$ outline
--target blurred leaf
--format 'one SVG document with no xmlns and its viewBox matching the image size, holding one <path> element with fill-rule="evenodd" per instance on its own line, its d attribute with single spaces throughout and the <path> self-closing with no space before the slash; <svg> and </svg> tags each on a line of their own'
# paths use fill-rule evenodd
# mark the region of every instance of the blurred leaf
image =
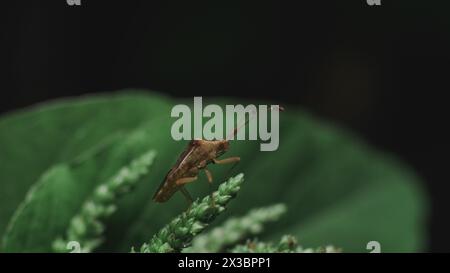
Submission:
<svg viewBox="0 0 450 273">
<path fill-rule="evenodd" d="M 93 147 L 106 137 L 119 131 L 127 131 L 140 125 L 143 121 L 147 121 L 163 110 L 165 104 L 163 99 L 155 100 L 137 92 L 132 95 L 118 95 L 112 94 L 107 97 L 92 97 L 85 99 L 61 100 L 8 114 L 0 119 L 0 231 L 0 235 L 3 233 L 10 218 L 30 187 L 44 171 L 54 164 L 64 162 L 73 158 L 88 149 Z"/>
<path fill-rule="evenodd" d="M 95 186 L 106 182 L 112 178 L 118 170 L 130 163 L 131 159 L 138 157 L 146 150 L 147 144 L 151 142 L 148 135 L 141 131 L 130 132 L 127 137 L 115 137 L 84 153 L 71 162 L 58 164 L 46 171 L 28 193 L 25 200 L 16 212 L 4 236 L 3 245 L 5 251 L 16 252 L 26 251 L 31 252 L 50 252 L 52 242 L 57 236 L 64 235 L 72 218 L 79 212 L 81 206 L 88 197 L 92 195 Z M 142 181 L 149 176 L 138 179 Z"/>
<path fill-rule="evenodd" d="M 187 142 L 175 142 L 170 136 L 170 107 L 174 105 L 159 97 L 140 94 L 125 94 L 111 96 L 99 96 L 78 100 L 68 100 L 27 112 L 10 115 L 0 120 L 0 203 L 0 232 L 28 189 L 44 170 L 58 162 L 66 162 L 114 132 L 121 131 L 123 136 L 116 143 L 105 150 L 106 156 L 101 159 L 92 154 L 80 166 L 64 163 L 52 168 L 42 176 L 27 205 L 16 213 L 16 221 L 23 219 L 23 224 L 14 224 L 7 237 L 11 247 L 5 250 L 27 251 L 47 251 L 52 240 L 56 237 L 99 181 L 98 177 L 108 177 L 144 150 L 156 149 L 159 157 L 146 182 L 140 183 L 137 189 L 119 202 L 117 211 L 107 224 L 106 239 L 101 251 L 128 251 L 131 245 L 139 245 L 187 207 L 183 198 L 177 194 L 167 203 L 155 204 L 150 199 L 163 178 L 185 146 Z M 259 152 L 259 143 L 252 141 L 233 141 L 227 156 L 239 155 L 243 159 L 233 173 L 244 172 L 247 180 L 237 199 L 221 219 L 226 219 L 230 214 L 242 215 L 252 208 L 278 202 L 286 203 L 288 210 L 287 215 L 267 229 L 264 236 L 275 240 L 287 233 L 298 236 L 300 245 L 311 247 L 332 244 L 346 251 L 366 252 L 366 243 L 375 240 L 380 242 L 382 251 L 414 251 L 423 249 L 425 241 L 424 223 L 426 204 L 417 180 L 410 170 L 389 156 L 374 151 L 354 137 L 315 120 L 304 113 L 288 108 L 281 116 L 280 147 L 276 152 Z M 195 198 L 208 194 L 206 179 L 201 177 L 200 181 L 187 187 Z M 230 168 L 226 166 L 211 166 L 215 180 L 224 180 Z M 46 235 L 35 239 L 28 238 L 42 232 Z M 207 100 L 204 104 L 218 102 Z M 31 224 L 25 219 L 34 219 Z M 52 209 L 55 203 L 59 209 Z M 47 199 L 55 199 L 53 204 Z"/>
</svg>

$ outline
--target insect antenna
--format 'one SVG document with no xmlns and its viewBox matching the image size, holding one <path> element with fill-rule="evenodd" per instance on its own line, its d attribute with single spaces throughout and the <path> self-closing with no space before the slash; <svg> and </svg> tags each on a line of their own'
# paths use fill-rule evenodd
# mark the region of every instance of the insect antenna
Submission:
<svg viewBox="0 0 450 273">
<path fill-rule="evenodd" d="M 249 122 L 251 120 L 256 117 L 256 110 L 253 110 L 245 120 L 244 122 L 234 128 L 230 134 L 226 137 L 226 140 L 230 140 L 231 138 L 236 136 L 238 131 L 243 127 L 245 127 Z M 282 106 L 275 105 L 269 108 L 270 111 L 276 110 L 281 112 L 285 110 L 284 109 Z"/>
</svg>

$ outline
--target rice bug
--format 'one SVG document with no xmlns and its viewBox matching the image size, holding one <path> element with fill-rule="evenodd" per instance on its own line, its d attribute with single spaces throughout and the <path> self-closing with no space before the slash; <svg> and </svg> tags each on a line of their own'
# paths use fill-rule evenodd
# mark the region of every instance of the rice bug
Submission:
<svg viewBox="0 0 450 273">
<path fill-rule="evenodd" d="M 208 170 L 207 165 L 212 163 L 217 164 L 223 164 L 238 163 L 241 158 L 236 156 L 223 159 L 217 159 L 221 156 L 229 149 L 230 142 L 229 144 L 230 137 L 235 136 L 240 128 L 246 125 L 250 119 L 250 115 L 241 126 L 234 128 L 233 132 L 224 140 L 211 140 L 195 139 L 190 141 L 187 147 L 179 157 L 176 163 L 169 171 L 155 193 L 152 199 L 156 202 L 161 203 L 168 201 L 179 189 L 190 204 L 194 201 L 184 186 L 198 179 L 198 175 L 201 170 L 204 170 L 209 184 L 212 185 L 213 178 L 211 172 Z M 284 111 L 284 107 L 276 106 L 278 111 Z M 210 199 L 213 203 L 213 198 Z"/>
</svg>

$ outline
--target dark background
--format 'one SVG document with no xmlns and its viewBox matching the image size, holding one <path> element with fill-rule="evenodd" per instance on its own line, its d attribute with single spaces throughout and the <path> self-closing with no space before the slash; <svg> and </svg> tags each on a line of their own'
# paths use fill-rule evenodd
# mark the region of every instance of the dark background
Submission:
<svg viewBox="0 0 450 273">
<path fill-rule="evenodd" d="M 391 151 L 414 167 L 425 182 L 431 199 L 432 211 L 430 222 L 431 251 L 450 251 L 449 182 L 444 168 L 448 151 L 443 133 L 448 125 L 444 95 L 449 91 L 450 37 L 450 4 L 446 1 L 382 1 L 382 7 L 368 6 L 366 0 L 297 2 L 241 1 L 172 2 L 168 1 L 116 1 L 82 0 L 82 6 L 68 6 L 65 0 L 48 0 L 44 1 L 9 1 L 0 5 L 0 87 L 1 93 L 0 112 L 4 113 L 53 98 L 78 95 L 91 92 L 105 92 L 131 87 L 150 89 L 181 97 L 204 96 L 230 96 L 271 99 L 287 105 L 299 105 L 322 117 L 355 131 L 376 147 Z"/>
</svg>

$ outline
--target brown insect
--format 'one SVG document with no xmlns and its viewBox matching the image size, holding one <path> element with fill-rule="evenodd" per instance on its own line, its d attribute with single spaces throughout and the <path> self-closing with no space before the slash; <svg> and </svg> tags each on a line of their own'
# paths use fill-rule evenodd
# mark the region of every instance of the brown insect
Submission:
<svg viewBox="0 0 450 273">
<path fill-rule="evenodd" d="M 179 157 L 176 163 L 169 171 L 160 185 L 153 197 L 153 200 L 160 203 L 168 201 L 174 193 L 180 190 L 190 204 L 194 201 L 188 192 L 183 186 L 187 184 L 193 182 L 198 179 L 198 175 L 201 170 L 204 170 L 208 181 L 211 186 L 213 179 L 211 172 L 208 170 L 207 165 L 211 163 L 218 164 L 224 164 L 237 163 L 240 161 L 240 157 L 231 157 L 224 159 L 217 159 L 229 149 L 229 137 L 225 140 L 205 140 L 199 139 L 191 140 L 183 153 Z M 231 135 L 236 135 L 238 128 L 246 125 L 250 119 L 249 117 L 241 126 L 234 129 Z M 278 107 L 279 110 L 283 111 L 283 107 Z"/>
</svg>

